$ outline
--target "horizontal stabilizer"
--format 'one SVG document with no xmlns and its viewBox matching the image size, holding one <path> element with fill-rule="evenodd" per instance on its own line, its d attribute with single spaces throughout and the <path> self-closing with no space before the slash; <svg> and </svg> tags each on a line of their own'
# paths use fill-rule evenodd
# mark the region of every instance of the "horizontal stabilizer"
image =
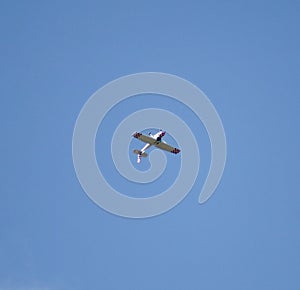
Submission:
<svg viewBox="0 0 300 290">
<path fill-rule="evenodd" d="M 133 149 L 133 153 L 140 155 L 143 157 L 147 157 L 148 155 L 148 154 L 139 150 L 135 149 L 134 151 Z"/>
</svg>

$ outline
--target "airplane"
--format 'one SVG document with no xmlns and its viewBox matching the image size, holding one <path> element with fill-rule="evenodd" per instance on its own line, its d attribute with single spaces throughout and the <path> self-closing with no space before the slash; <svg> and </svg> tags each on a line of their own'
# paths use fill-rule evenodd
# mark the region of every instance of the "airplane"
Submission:
<svg viewBox="0 0 300 290">
<path fill-rule="evenodd" d="M 154 146 L 160 149 L 176 154 L 178 154 L 181 150 L 171 146 L 161 139 L 165 136 L 166 132 L 167 131 L 160 130 L 154 135 L 152 135 L 150 131 L 149 136 L 143 134 L 138 132 L 133 133 L 133 137 L 138 139 L 146 143 L 146 145 L 140 150 L 134 149 L 133 152 L 134 153 L 138 155 L 137 158 L 137 163 L 141 163 L 141 157 L 146 157 L 149 155 L 145 152 L 149 147 Z"/>
</svg>

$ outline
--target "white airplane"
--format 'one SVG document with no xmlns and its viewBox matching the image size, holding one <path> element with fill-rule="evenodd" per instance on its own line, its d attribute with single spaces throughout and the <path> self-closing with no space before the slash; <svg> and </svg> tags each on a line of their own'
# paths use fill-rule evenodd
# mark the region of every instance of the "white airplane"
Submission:
<svg viewBox="0 0 300 290">
<path fill-rule="evenodd" d="M 159 132 L 152 136 L 150 131 L 149 136 L 143 134 L 138 132 L 133 133 L 133 137 L 138 139 L 146 143 L 146 145 L 140 150 L 136 150 L 138 149 L 133 150 L 133 153 L 137 154 L 137 163 L 141 163 L 141 157 L 146 157 L 149 155 L 145 152 L 149 147 L 154 146 L 163 150 L 176 154 L 178 154 L 181 150 L 171 146 L 164 141 L 163 142 L 162 138 L 166 133 L 165 131 L 161 130 Z"/>
</svg>

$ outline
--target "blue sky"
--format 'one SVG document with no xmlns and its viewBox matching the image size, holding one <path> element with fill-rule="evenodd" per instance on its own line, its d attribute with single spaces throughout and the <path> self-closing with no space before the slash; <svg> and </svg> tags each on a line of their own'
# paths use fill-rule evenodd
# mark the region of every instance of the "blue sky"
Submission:
<svg viewBox="0 0 300 290">
<path fill-rule="evenodd" d="M 177 4 L 171 1 L 2 1 L 0 5 L 1 55 L 1 137 L 0 254 L 0 290 L 41 289 L 146 289 L 258 289 L 299 289 L 300 255 L 299 134 L 300 76 L 299 1 L 188 1 Z M 204 163 L 195 186 L 183 202 L 167 213 L 153 218 L 137 220 L 128 219 L 109 214 L 91 201 L 83 191 L 76 177 L 72 160 L 72 137 L 74 125 L 80 110 L 91 94 L 108 82 L 124 75 L 146 71 L 155 71 L 175 74 L 192 82 L 204 91 L 219 112 L 226 132 L 228 151 L 226 168 L 221 183 L 211 199 L 201 206 L 197 202 L 208 164 L 209 148 L 203 132 L 198 136 Z M 188 121 L 191 128 L 202 127 L 191 116 Z M 143 105 L 153 105 L 152 98 Z"/>
</svg>

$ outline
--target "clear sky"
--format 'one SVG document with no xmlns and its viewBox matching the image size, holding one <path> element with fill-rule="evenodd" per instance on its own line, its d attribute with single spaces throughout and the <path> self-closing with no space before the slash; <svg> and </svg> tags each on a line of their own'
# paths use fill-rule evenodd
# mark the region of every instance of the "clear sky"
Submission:
<svg viewBox="0 0 300 290">
<path fill-rule="evenodd" d="M 300 289 L 300 194 L 299 190 L 300 40 L 300 2 L 296 0 L 274 1 L 176 1 L 124 1 L 1 1 L 0 8 L 1 142 L 0 231 L 0 290 L 47 289 L 51 290 L 80 289 L 126 290 L 181 289 L 231 290 Z M 106 212 L 89 199 L 78 182 L 72 162 L 72 137 L 75 121 L 83 105 L 91 94 L 108 82 L 124 75 L 146 71 L 155 71 L 175 74 L 192 82 L 204 91 L 219 112 L 226 132 L 228 151 L 226 168 L 220 185 L 210 200 L 201 206 L 197 201 L 209 162 L 209 146 L 205 132 L 199 134 L 201 154 L 204 163 L 195 187 L 181 203 L 169 212 L 153 218 L 136 220 L 119 217 Z M 202 126 L 191 117 L 187 121 L 192 129 Z M 115 184 L 126 191 L 128 184 L 115 180 Z M 147 98 L 143 105 L 153 106 L 154 98 Z M 116 119 L 121 118 L 121 109 L 113 112 Z M 110 159 L 108 154 L 103 161 L 110 168 Z M 157 188 L 163 187 L 167 181 L 159 180 Z M 113 123 L 107 125 L 106 130 L 114 130 Z M 95 144 L 101 145 L 99 133 Z"/>
</svg>

